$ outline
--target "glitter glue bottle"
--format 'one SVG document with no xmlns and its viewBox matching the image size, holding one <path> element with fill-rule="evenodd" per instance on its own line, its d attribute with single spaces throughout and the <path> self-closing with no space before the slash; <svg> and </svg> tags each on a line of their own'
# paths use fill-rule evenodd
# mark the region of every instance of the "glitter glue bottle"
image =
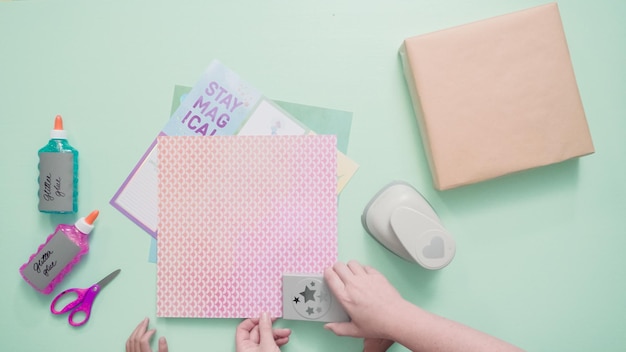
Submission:
<svg viewBox="0 0 626 352">
<path fill-rule="evenodd" d="M 62 117 L 58 114 L 55 119 L 54 129 L 50 132 L 50 139 L 47 145 L 40 149 L 38 153 L 39 157 L 39 192 L 38 190 L 39 201 L 38 205 L 39 211 L 47 213 L 73 213 L 77 212 L 77 206 L 78 161 L 78 151 L 69 144 L 67 140 L 67 134 L 63 127 Z"/>
<path fill-rule="evenodd" d="M 23 278 L 33 287 L 38 291 L 45 294 L 51 293 L 55 287 L 72 269 L 89 250 L 88 239 L 88 234 L 92 231 L 94 227 L 93 223 L 99 214 L 99 210 L 94 210 L 86 217 L 80 218 L 74 225 L 60 224 L 56 227 L 55 232 L 49 235 L 45 243 L 39 246 L 38 250 L 30 257 L 28 262 L 22 265 L 19 270 Z"/>
</svg>

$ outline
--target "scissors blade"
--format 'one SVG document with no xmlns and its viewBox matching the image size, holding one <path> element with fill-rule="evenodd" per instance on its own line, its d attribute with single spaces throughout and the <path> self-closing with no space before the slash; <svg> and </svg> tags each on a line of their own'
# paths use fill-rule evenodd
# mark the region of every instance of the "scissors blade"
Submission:
<svg viewBox="0 0 626 352">
<path fill-rule="evenodd" d="M 108 275 L 97 283 L 96 283 L 100 288 L 101 289 L 105 286 L 110 282 L 120 273 L 121 269 L 117 269 Z"/>
</svg>

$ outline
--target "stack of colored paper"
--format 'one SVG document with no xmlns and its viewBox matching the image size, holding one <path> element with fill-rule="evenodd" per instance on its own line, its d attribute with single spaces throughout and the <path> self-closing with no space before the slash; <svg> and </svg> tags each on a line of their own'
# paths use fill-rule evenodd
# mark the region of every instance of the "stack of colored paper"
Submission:
<svg viewBox="0 0 626 352">
<path fill-rule="evenodd" d="M 282 313 L 281 280 L 283 272 L 320 273 L 337 259 L 336 228 L 337 195 L 359 167 L 337 148 L 337 137 L 333 135 L 318 135 L 284 109 L 311 111 L 311 107 L 284 103 L 285 109 L 267 98 L 233 72 L 215 60 L 191 90 L 186 92 L 157 140 L 150 147 L 110 202 L 155 238 L 158 232 L 157 295 L 157 315 L 164 317 L 209 317 L 230 318 L 253 317 L 266 310 L 276 317 Z M 344 150 L 348 138 L 341 138 Z"/>
</svg>

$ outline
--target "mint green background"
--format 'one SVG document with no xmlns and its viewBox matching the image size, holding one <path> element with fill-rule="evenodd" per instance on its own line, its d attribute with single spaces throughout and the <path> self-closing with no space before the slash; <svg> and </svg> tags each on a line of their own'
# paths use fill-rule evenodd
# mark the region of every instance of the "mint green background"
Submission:
<svg viewBox="0 0 626 352">
<path fill-rule="evenodd" d="M 0 346 L 6 351 L 119 351 L 136 324 L 146 315 L 170 343 L 170 351 L 233 351 L 236 319 L 155 319 L 155 266 L 145 260 L 151 238 L 107 203 L 168 117 L 175 84 L 192 85 L 212 59 L 218 58 L 271 98 L 354 112 L 348 155 L 362 166 L 339 198 L 339 257 L 343 260 L 356 259 L 380 269 L 407 299 L 427 309 L 485 331 L 534 351 L 626 351 L 626 227 L 625 223 L 626 197 L 626 117 L 626 44 L 626 2 L 619 0 L 562 0 L 559 4 L 578 84 L 596 149 L 594 155 L 446 192 L 434 191 L 396 52 L 403 38 L 546 3 L 532 0 L 466 0 L 365 2 L 361 1 L 146 1 L 103 0 L 99 1 L 17 1 L 0 3 L 0 122 L 2 128 L 0 186 L 0 279 L 3 288 L 0 303 Z M 123 272 L 97 297 L 91 321 L 81 329 L 70 328 L 63 317 L 54 316 L 47 311 L 52 297 L 38 294 L 21 279 L 17 270 L 59 222 L 74 222 L 76 216 L 51 216 L 37 212 L 37 150 L 46 143 L 55 114 L 63 114 L 71 143 L 80 151 L 79 208 L 81 217 L 96 207 L 102 211 L 91 237 L 92 251 L 56 290 L 90 284 L 119 267 Z M 363 231 L 358 217 L 371 195 L 392 179 L 403 179 L 415 185 L 429 200 L 458 242 L 457 256 L 448 268 L 430 273 L 391 254 Z M 316 323 L 280 321 L 275 325 L 293 328 L 293 338 L 283 351 L 360 351 L 361 341 L 333 336 Z M 396 345 L 391 351 L 406 350 Z"/>
</svg>

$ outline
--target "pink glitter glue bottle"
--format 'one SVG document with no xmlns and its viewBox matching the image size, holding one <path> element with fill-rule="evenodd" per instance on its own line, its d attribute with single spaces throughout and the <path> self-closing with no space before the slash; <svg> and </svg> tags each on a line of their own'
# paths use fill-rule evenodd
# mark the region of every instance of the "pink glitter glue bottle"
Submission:
<svg viewBox="0 0 626 352">
<path fill-rule="evenodd" d="M 19 270 L 23 278 L 34 288 L 38 291 L 45 294 L 51 293 L 54 289 L 72 269 L 89 250 L 88 239 L 88 234 L 92 231 L 94 227 L 93 223 L 99 214 L 99 210 L 94 210 L 86 217 L 80 218 L 74 225 L 60 224 L 56 227 L 55 232 L 49 235 L 45 243 L 39 246 L 38 250 L 30 257 L 28 262 L 22 265 Z"/>
</svg>

